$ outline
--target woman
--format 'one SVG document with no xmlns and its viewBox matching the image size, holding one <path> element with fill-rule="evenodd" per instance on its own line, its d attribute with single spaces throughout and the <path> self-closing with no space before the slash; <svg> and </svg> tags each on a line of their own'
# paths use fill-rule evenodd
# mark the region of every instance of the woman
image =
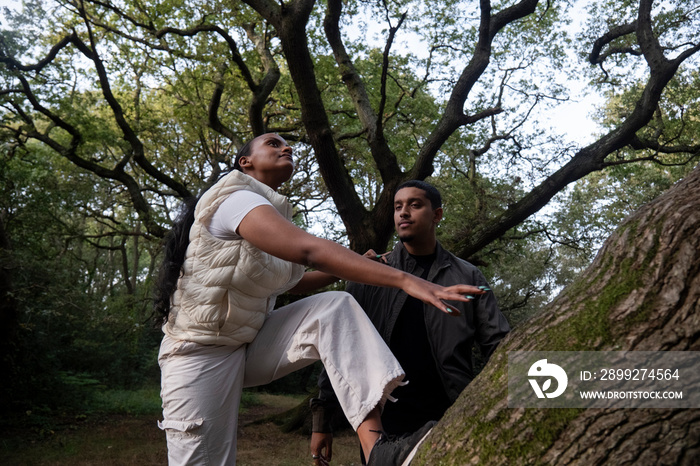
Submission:
<svg viewBox="0 0 700 466">
<path fill-rule="evenodd" d="M 242 388 L 265 384 L 321 359 L 349 421 L 357 432 L 365 455 L 371 463 L 388 464 L 386 457 L 400 451 L 397 465 L 408 454 L 411 445 L 389 445 L 381 436 L 380 411 L 386 399 L 403 378 L 404 373 L 358 304 L 345 292 L 321 293 L 272 311 L 276 296 L 286 291 L 307 292 L 329 284 L 335 277 L 373 285 L 397 287 L 449 314 L 457 311 L 444 301 L 455 300 L 466 301 L 465 294 L 483 293 L 478 288 L 461 284 L 446 289 L 363 257 L 333 242 L 310 235 L 291 223 L 291 206 L 276 190 L 293 175 L 292 148 L 277 134 L 265 134 L 252 140 L 239 151 L 232 171 L 206 191 L 175 229 L 169 240 L 159 282 L 156 307 L 163 317 L 163 337 L 159 357 L 162 374 L 163 421 L 158 424 L 166 431 L 170 464 L 235 464 L 237 416 Z M 304 272 L 305 267 L 314 267 L 318 272 Z"/>
</svg>

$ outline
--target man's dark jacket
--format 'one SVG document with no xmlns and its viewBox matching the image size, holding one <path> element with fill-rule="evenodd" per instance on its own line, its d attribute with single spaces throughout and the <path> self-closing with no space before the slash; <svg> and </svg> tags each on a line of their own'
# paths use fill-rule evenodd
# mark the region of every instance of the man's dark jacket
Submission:
<svg viewBox="0 0 700 466">
<path fill-rule="evenodd" d="M 449 302 L 461 312 L 460 316 L 452 316 L 424 303 L 424 316 L 428 337 L 438 372 L 449 400 L 452 404 L 474 377 L 472 350 L 474 344 L 478 345 L 484 358 L 488 359 L 501 341 L 510 330 L 509 324 L 499 309 L 493 292 L 489 291 L 469 302 Z M 390 344 L 394 327 L 408 295 L 400 289 L 350 283 L 347 288 L 363 308 L 388 346 Z M 463 284 L 488 287 L 486 279 L 476 267 L 445 250 L 437 243 L 436 257 L 427 277 L 428 281 L 444 286 Z M 318 432 L 330 432 L 329 420 L 331 412 L 338 404 L 324 371 L 319 378 L 320 395 L 311 402 L 314 419 L 313 431 Z M 386 258 L 389 265 L 417 276 L 422 276 L 422 270 L 400 242 Z"/>
</svg>

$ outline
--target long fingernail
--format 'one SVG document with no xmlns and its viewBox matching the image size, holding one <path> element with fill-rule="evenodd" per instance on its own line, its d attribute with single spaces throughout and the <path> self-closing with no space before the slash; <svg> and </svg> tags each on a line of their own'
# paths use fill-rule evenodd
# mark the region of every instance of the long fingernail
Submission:
<svg viewBox="0 0 700 466">
<path fill-rule="evenodd" d="M 470 299 L 475 299 L 474 296 L 469 295 L 465 295 L 465 298 Z"/>
<path fill-rule="evenodd" d="M 485 286 L 479 286 L 478 288 L 484 291 L 491 291 L 491 289 L 489 287 Z"/>
<path fill-rule="evenodd" d="M 376 259 L 377 257 L 378 259 L 383 257 L 381 256 L 383 255 L 376 255 Z"/>
<path fill-rule="evenodd" d="M 445 311 L 446 312 L 450 314 L 454 313 L 453 312 L 452 309 L 448 308 L 446 308 Z"/>
</svg>

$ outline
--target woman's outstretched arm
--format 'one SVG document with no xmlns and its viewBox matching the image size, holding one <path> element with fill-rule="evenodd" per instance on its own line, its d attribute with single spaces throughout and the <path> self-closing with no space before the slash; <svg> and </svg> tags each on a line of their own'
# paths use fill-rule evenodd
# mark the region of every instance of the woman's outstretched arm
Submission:
<svg viewBox="0 0 700 466">
<path fill-rule="evenodd" d="M 485 293 L 475 286 L 465 284 L 443 287 L 426 281 L 407 273 L 364 257 L 334 242 L 311 235 L 287 220 L 271 206 L 264 205 L 255 208 L 248 213 L 240 223 L 237 233 L 256 247 L 279 258 L 307 266 L 346 280 L 372 285 L 393 287 L 402 289 L 407 293 L 450 314 L 458 314 L 459 311 L 447 302 L 451 301 L 470 301 L 466 296 Z"/>
</svg>

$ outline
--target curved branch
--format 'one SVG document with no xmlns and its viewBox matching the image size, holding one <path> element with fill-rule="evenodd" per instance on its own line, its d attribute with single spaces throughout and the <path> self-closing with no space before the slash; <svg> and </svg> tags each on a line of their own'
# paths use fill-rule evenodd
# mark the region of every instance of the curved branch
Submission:
<svg viewBox="0 0 700 466">
<path fill-rule="evenodd" d="M 353 220 L 359 224 L 364 223 L 371 229 L 373 238 L 365 240 L 360 248 L 365 250 L 388 242 L 393 227 L 390 220 L 391 216 L 386 214 L 389 210 L 393 201 L 393 191 L 402 178 L 402 173 L 396 157 L 389 147 L 383 132 L 383 126 L 380 116 L 386 103 L 386 83 L 388 63 L 388 54 L 396 31 L 406 17 L 404 13 L 398 27 L 392 29 L 383 56 L 381 99 L 379 112 L 375 112 L 371 105 L 365 86 L 346 50 L 341 37 L 339 23 L 342 7 L 341 0 L 329 0 L 327 13 L 324 19 L 324 31 L 331 47 L 343 81 L 347 88 L 356 111 L 363 127 L 360 133 L 365 133 L 369 144 L 371 153 L 385 187 L 376 203 L 370 218 L 363 206 L 357 213 L 363 212 L 362 220 Z"/>
<path fill-rule="evenodd" d="M 99 80 L 103 96 L 112 110 L 116 122 L 122 132 L 124 139 L 129 145 L 132 151 L 133 160 L 148 174 L 158 181 L 171 188 L 183 199 L 191 195 L 188 189 L 182 184 L 154 167 L 145 156 L 143 145 L 138 136 L 125 117 L 123 109 L 111 90 L 111 85 L 104 65 L 97 51 L 91 26 L 87 17 L 83 12 L 83 18 L 86 25 L 91 43 L 90 47 L 77 37 L 74 43 L 77 48 L 94 63 Z"/>
<path fill-rule="evenodd" d="M 206 24 L 187 29 L 182 29 L 170 27 L 163 28 L 154 32 L 155 38 L 161 38 L 168 34 L 173 34 L 185 37 L 192 37 L 202 32 L 214 32 L 221 36 L 227 44 L 231 53 L 232 59 L 239 69 L 244 80 L 250 89 L 256 89 L 257 85 L 240 53 L 236 42 L 227 32 L 220 27 L 215 25 L 206 25 Z"/>
<path fill-rule="evenodd" d="M 296 0 L 285 3 L 282 9 L 277 10 L 273 2 L 264 0 L 243 0 L 274 26 L 277 32 L 293 83 L 299 97 L 303 125 L 307 132 L 309 144 L 313 147 L 320 172 L 344 222 L 352 247 L 358 247 L 357 239 L 363 237 L 365 232 L 373 230 L 363 205 L 354 187 L 353 181 L 340 157 L 333 137 L 333 133 L 317 82 L 306 33 L 306 26 L 314 4 L 314 0 Z M 366 244 L 363 238 L 360 244 Z"/>
<path fill-rule="evenodd" d="M 641 0 L 640 5 L 636 33 L 639 44 L 650 70 L 649 76 L 641 96 L 637 101 L 631 114 L 617 127 L 592 144 L 578 151 L 569 162 L 555 172 L 489 224 L 482 226 L 472 237 L 465 231 L 458 240 L 460 244 L 459 254 L 462 258 L 470 256 L 538 211 L 557 193 L 567 185 L 592 172 L 600 170 L 606 166 L 605 159 L 608 155 L 635 141 L 636 133 L 651 121 L 657 108 L 665 87 L 673 77 L 681 63 L 698 51 L 696 47 L 683 53 L 683 60 L 668 61 L 663 54 L 663 50 L 652 31 L 651 8 L 652 0 Z"/>
<path fill-rule="evenodd" d="M 487 67 L 490 62 L 491 49 L 494 38 L 499 31 L 512 22 L 532 14 L 536 9 L 538 0 L 522 0 L 514 5 L 499 12 L 492 16 L 491 11 L 491 3 L 487 0 L 480 0 L 480 7 L 481 14 L 478 40 L 471 59 L 462 72 L 452 91 L 443 115 L 439 122 L 422 147 L 415 165 L 411 172 L 411 177 L 422 179 L 432 174 L 434 157 L 445 142 L 459 127 L 474 121 L 465 115 L 464 110 L 465 103 L 472 89 Z"/>
<path fill-rule="evenodd" d="M 470 124 L 475 123 L 483 119 L 491 117 L 499 114 L 503 112 L 503 109 L 499 107 L 492 107 L 494 108 L 489 108 L 476 113 L 476 114 L 465 116 L 465 123 Z"/>
<path fill-rule="evenodd" d="M 381 100 L 379 112 L 375 112 L 371 105 L 366 89 L 345 48 L 340 33 L 339 22 L 342 11 L 342 2 L 338 0 L 330 0 L 328 4 L 328 9 L 324 22 L 324 28 L 327 38 L 332 49 L 344 83 L 345 83 L 359 118 L 363 126 L 362 132 L 366 133 L 373 159 L 382 178 L 385 183 L 391 180 L 397 180 L 401 175 L 401 170 L 395 156 L 389 147 L 382 131 L 381 115 L 386 101 L 385 93 L 388 61 L 388 54 L 395 32 L 393 27 L 383 57 Z"/>
<path fill-rule="evenodd" d="M 645 156 L 647 157 L 638 157 L 633 159 L 629 159 L 610 162 L 605 162 L 605 167 L 624 165 L 642 162 L 642 161 L 651 162 L 655 163 L 656 165 L 668 167 L 677 166 L 684 166 L 690 163 L 694 159 L 700 157 L 700 152 L 696 152 L 689 155 L 685 160 L 675 163 L 668 163 L 661 160 L 655 155 Z"/>
<path fill-rule="evenodd" d="M 5 54 L 5 48 L 4 39 L 0 35 L 0 63 L 4 63 L 8 65 L 10 69 L 27 72 L 32 71 L 40 72 L 44 67 L 53 61 L 61 50 L 70 44 L 75 42 L 78 38 L 76 33 L 74 30 L 72 33 L 64 37 L 52 47 L 44 58 L 32 65 L 24 65 Z"/>
<path fill-rule="evenodd" d="M 661 144 L 658 140 L 646 139 L 639 136 L 634 136 L 630 142 L 630 147 L 636 150 L 640 150 L 649 149 L 662 154 L 691 154 L 691 159 L 700 155 L 700 144 L 690 145 L 686 144 L 676 145 Z"/>
<path fill-rule="evenodd" d="M 378 115 L 383 115 L 386 104 L 386 86 L 389 64 L 389 54 L 396 34 L 405 20 L 407 13 L 403 13 L 399 19 L 397 26 L 390 26 L 389 33 L 382 56 L 382 65 L 380 95 L 380 102 L 378 110 Z M 381 118 L 378 121 L 378 132 L 381 133 L 383 127 Z"/>
<path fill-rule="evenodd" d="M 622 25 L 611 28 L 609 31 L 595 41 L 588 58 L 589 62 L 594 65 L 597 64 L 601 64 L 606 58 L 614 53 L 624 53 L 622 52 L 633 53 L 631 48 L 625 50 L 621 49 L 612 49 L 605 54 L 601 54 L 603 48 L 615 39 L 635 32 L 637 27 L 637 21 L 635 21 Z M 634 55 L 641 55 L 640 51 L 634 51 Z"/>
<path fill-rule="evenodd" d="M 223 81 L 223 75 L 224 71 L 227 67 L 224 65 L 222 71 L 218 73 L 214 80 L 215 87 L 210 100 L 208 108 L 208 124 L 210 128 L 224 136 L 235 143 L 240 147 L 242 143 L 232 130 L 224 125 L 221 121 L 218 114 L 221 104 L 222 97 L 225 89 Z"/>
<path fill-rule="evenodd" d="M 279 81 L 281 73 L 268 47 L 264 35 L 260 35 L 256 34 L 254 25 L 250 24 L 244 27 L 249 38 L 254 44 L 263 65 L 265 72 L 264 76 L 260 83 L 255 88 L 251 88 L 253 95 L 249 108 L 249 117 L 253 131 L 255 136 L 265 133 L 267 128 L 263 114 L 264 107 L 269 97 Z"/>
<path fill-rule="evenodd" d="M 24 75 L 16 74 L 16 78 L 19 80 L 22 87 L 22 93 L 27 99 L 33 108 L 40 113 L 48 118 L 55 125 L 66 131 L 71 137 L 71 143 L 65 148 L 52 140 L 53 143 L 58 147 L 57 151 L 61 153 L 65 150 L 73 151 L 82 143 L 82 136 L 76 128 L 45 107 L 39 102 Z M 34 122 L 29 115 L 24 112 L 21 108 L 13 104 L 25 122 L 35 128 Z M 35 130 L 35 134 L 44 135 Z"/>
</svg>

